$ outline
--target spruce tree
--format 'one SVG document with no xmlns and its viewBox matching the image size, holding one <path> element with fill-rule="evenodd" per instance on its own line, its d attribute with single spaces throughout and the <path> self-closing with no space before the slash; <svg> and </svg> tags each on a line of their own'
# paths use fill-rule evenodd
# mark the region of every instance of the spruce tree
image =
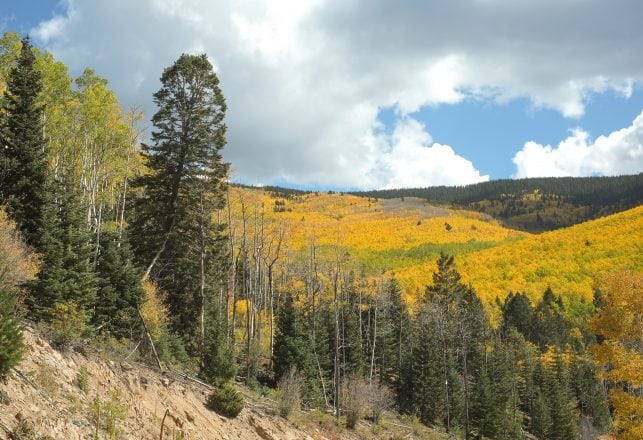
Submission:
<svg viewBox="0 0 643 440">
<path fill-rule="evenodd" d="M 101 242 L 100 254 L 97 262 L 96 273 L 98 279 L 97 286 L 98 287 L 93 322 L 97 326 L 101 326 L 116 338 L 131 338 L 140 331 L 138 309 L 143 293 L 140 270 L 133 264 L 133 255 L 125 232 L 120 239 L 116 233 L 104 232 Z"/>
<path fill-rule="evenodd" d="M 545 350 L 548 345 L 552 345 L 558 348 L 563 348 L 566 343 L 570 341 L 570 333 L 571 327 L 564 316 L 564 307 L 561 298 L 556 296 L 549 286 L 544 293 L 542 299 L 535 307 L 532 320 L 533 326 L 533 335 L 532 342 L 537 343 L 542 350 Z"/>
<path fill-rule="evenodd" d="M 394 277 L 387 283 L 384 298 L 381 309 L 381 324 L 378 333 L 379 360 L 380 381 L 394 388 L 398 387 L 404 353 L 408 349 L 410 326 L 410 317 L 406 306 L 402 298 L 402 289 Z"/>
<path fill-rule="evenodd" d="M 206 308 L 206 321 L 205 338 L 200 375 L 213 384 L 219 383 L 227 381 L 233 378 L 236 372 L 236 365 L 234 359 L 234 351 L 227 337 L 227 327 L 225 318 L 223 315 L 224 311 L 216 300 L 210 300 Z"/>
<path fill-rule="evenodd" d="M 53 182 L 49 184 L 55 188 L 48 193 L 53 195 L 53 199 L 45 205 L 43 227 L 41 235 L 43 258 L 37 279 L 31 286 L 31 295 L 27 298 L 33 316 L 42 319 L 51 319 L 51 312 L 57 303 L 73 301 L 86 311 L 93 308 L 96 295 L 96 277 L 91 263 L 92 255 L 89 231 L 87 230 L 80 198 L 73 185 L 60 182 Z"/>
<path fill-rule="evenodd" d="M 547 404 L 547 400 L 540 387 L 536 387 L 531 412 L 531 416 L 529 432 L 539 439 L 549 439 L 552 428 L 551 411 Z"/>
<path fill-rule="evenodd" d="M 35 67 L 35 56 L 28 37 L 22 39 L 22 47 L 15 66 L 10 71 L 1 111 L 2 119 L 0 126 L 0 199 L 7 202 L 9 213 L 13 216 L 27 243 L 39 249 L 41 245 L 40 235 L 43 227 L 43 207 L 45 203 L 48 168 L 42 119 L 43 110 L 38 101 L 38 96 L 41 90 L 41 75 Z"/>
<path fill-rule="evenodd" d="M 514 327 L 518 331 L 526 338 L 530 340 L 533 336 L 533 329 L 532 320 L 533 310 L 529 300 L 524 293 L 513 294 L 511 291 L 506 298 L 502 306 L 502 317 L 501 332 L 506 333 L 510 327 Z"/>
<path fill-rule="evenodd" d="M 570 367 L 571 380 L 575 395 L 582 415 L 587 416 L 595 427 L 601 432 L 605 432 L 609 429 L 610 423 L 610 416 L 607 404 L 607 397 L 605 388 L 597 378 L 597 368 L 591 359 L 583 358 L 579 356 L 575 356 Z"/>
<path fill-rule="evenodd" d="M 291 293 L 285 295 L 279 311 L 275 339 L 275 346 L 273 356 L 273 368 L 275 379 L 279 379 L 293 367 L 297 368 L 303 375 L 314 376 L 314 367 L 312 367 L 312 359 L 308 339 L 302 331 L 299 314 L 294 304 L 294 300 Z"/>
<path fill-rule="evenodd" d="M 574 440 L 579 438 L 576 414 L 576 403 L 570 384 L 568 369 L 560 354 L 556 354 L 554 370 L 545 377 L 549 378 L 547 391 L 551 413 L 552 426 L 551 433 L 552 440 Z"/>
<path fill-rule="evenodd" d="M 159 109 L 152 119 L 154 126 L 151 145 L 143 145 L 143 151 L 150 172 L 136 182 L 140 196 L 137 200 L 132 223 L 132 242 L 139 264 L 146 268 L 144 276 L 149 276 L 166 292 L 173 328 L 187 344 L 189 354 L 203 358 L 207 328 L 216 328 L 207 325 L 205 310 L 211 298 L 217 294 L 228 259 L 226 255 L 227 243 L 224 235 L 225 225 L 215 222 L 213 213 L 225 206 L 225 193 L 228 165 L 222 162 L 221 151 L 225 143 L 225 126 L 223 121 L 226 107 L 217 77 L 206 55 L 182 55 L 173 65 L 164 70 L 161 79 L 162 87 L 153 97 Z"/>
<path fill-rule="evenodd" d="M 23 339 L 21 329 L 21 322 L 16 312 L 16 294 L 7 288 L 0 288 L 0 379 L 4 378 L 11 370 L 12 368 L 20 362 L 24 348 Z"/>
<path fill-rule="evenodd" d="M 448 418 L 447 426 L 451 424 L 451 414 L 448 414 L 448 403 L 453 396 L 453 386 L 449 382 L 450 371 L 453 364 L 451 351 L 445 353 L 437 336 L 439 332 L 438 325 L 434 318 L 434 313 L 425 305 L 418 313 L 413 325 L 411 348 L 403 370 L 401 386 L 398 391 L 398 403 L 403 411 L 417 415 L 424 424 L 430 425 Z"/>
</svg>

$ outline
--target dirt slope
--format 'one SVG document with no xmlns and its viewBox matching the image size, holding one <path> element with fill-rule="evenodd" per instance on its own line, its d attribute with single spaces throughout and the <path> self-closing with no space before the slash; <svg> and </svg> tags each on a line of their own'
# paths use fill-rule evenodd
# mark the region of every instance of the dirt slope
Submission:
<svg viewBox="0 0 643 440">
<path fill-rule="evenodd" d="M 141 366 L 117 363 L 101 359 L 99 354 L 61 353 L 53 349 L 31 330 L 27 329 L 24 334 L 27 347 L 24 360 L 4 385 L 0 383 L 0 421 L 0 438 L 9 438 L 9 432 L 14 431 L 19 424 L 32 426 L 37 434 L 31 438 L 77 439 L 93 439 L 97 428 L 92 413 L 92 404 L 98 395 L 101 402 L 103 420 L 108 418 L 110 402 L 113 408 L 124 410 L 123 418 L 117 421 L 114 439 L 159 439 L 161 422 L 166 409 L 170 410 L 165 421 L 165 439 L 294 439 L 318 439 L 326 438 L 322 432 L 306 433 L 296 428 L 286 420 L 269 414 L 260 402 L 248 402 L 237 419 L 228 419 L 208 410 L 203 404 L 208 393 L 208 388 L 172 375 L 162 375 Z M 86 393 L 79 388 L 76 377 L 83 366 L 87 371 L 88 384 Z M 100 439 L 112 438 L 107 429 L 98 430 Z"/>
</svg>

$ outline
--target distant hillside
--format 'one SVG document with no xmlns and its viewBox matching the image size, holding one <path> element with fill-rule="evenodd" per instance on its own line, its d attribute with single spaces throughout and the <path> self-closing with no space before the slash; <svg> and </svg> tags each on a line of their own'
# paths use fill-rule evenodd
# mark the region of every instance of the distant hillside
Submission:
<svg viewBox="0 0 643 440">
<path fill-rule="evenodd" d="M 507 226 L 531 232 L 539 232 L 561 228 L 632 208 L 643 203 L 643 173 L 637 175 L 610 177 L 590 177 L 576 178 L 572 177 L 550 178 L 513 179 L 499 180 L 458 187 L 448 187 L 444 186 L 420 188 L 381 190 L 352 193 L 364 197 L 387 199 L 407 197 L 418 197 L 435 204 L 446 204 L 485 213 L 503 221 Z"/>
<path fill-rule="evenodd" d="M 630 210 L 567 228 L 527 237 L 522 240 L 504 244 L 464 255 L 456 261 L 464 279 L 473 285 L 484 300 L 492 301 L 497 297 L 503 298 L 509 291 L 524 292 L 533 299 L 539 298 L 548 286 L 563 297 L 581 299 L 591 303 L 595 281 L 611 271 L 626 269 L 638 272 L 643 271 L 643 206 Z M 397 275 L 408 290 L 418 289 L 430 283 L 435 266 L 433 260 L 399 271 Z"/>
<path fill-rule="evenodd" d="M 470 211 L 449 209 L 433 205 L 423 199 L 413 197 L 378 199 L 338 193 L 288 193 L 252 188 L 233 187 L 230 192 L 232 212 L 232 227 L 238 235 L 242 229 L 242 204 L 246 212 L 246 226 L 249 231 L 263 221 L 266 233 L 277 228 L 285 228 L 284 249 L 294 256 L 314 243 L 319 254 L 334 256 L 338 250 L 349 257 L 353 266 L 371 274 L 396 274 L 410 300 L 431 281 L 437 256 L 443 251 L 456 256 L 456 263 L 466 281 L 471 282 L 485 300 L 492 301 L 498 296 L 502 298 L 509 291 L 525 291 L 535 299 L 550 285 L 557 294 L 591 301 L 592 289 L 596 278 L 612 270 L 621 269 L 643 270 L 643 206 L 570 227 L 535 235 L 507 228 L 486 214 Z"/>
<path fill-rule="evenodd" d="M 268 228 L 280 225 L 287 229 L 286 247 L 295 253 L 314 243 L 321 252 L 333 253 L 335 248 L 348 253 L 352 261 L 368 272 L 379 273 L 384 270 L 394 270 L 422 263 L 428 259 L 435 260 L 442 250 L 457 255 L 495 246 L 505 242 L 521 239 L 529 234 L 504 227 L 487 215 L 469 211 L 447 209 L 429 204 L 426 200 L 416 198 L 371 200 L 353 195 L 334 193 L 286 193 L 245 187 L 232 187 L 230 194 L 230 201 L 233 213 L 233 228 L 238 234 L 242 229 L 242 204 L 246 211 L 246 228 L 250 228 L 262 217 Z"/>
</svg>

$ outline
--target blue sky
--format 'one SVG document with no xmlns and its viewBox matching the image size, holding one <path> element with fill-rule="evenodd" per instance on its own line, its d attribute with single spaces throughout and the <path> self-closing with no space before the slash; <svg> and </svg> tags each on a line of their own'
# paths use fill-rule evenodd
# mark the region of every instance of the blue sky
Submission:
<svg viewBox="0 0 643 440">
<path fill-rule="evenodd" d="M 517 149 L 530 139 L 542 144 L 555 145 L 570 134 L 571 130 L 580 127 L 588 131 L 592 137 L 610 133 L 629 125 L 643 109 L 643 90 L 638 86 L 629 98 L 609 91 L 592 95 L 588 100 L 583 116 L 575 118 L 565 117 L 558 111 L 546 108 L 537 108 L 527 99 L 516 99 L 507 103 L 499 104 L 489 100 L 482 101 L 473 99 L 458 103 L 426 107 L 412 115 L 426 124 L 434 140 L 454 146 L 458 146 L 458 152 L 470 159 L 483 174 L 488 174 L 494 179 L 511 177 L 515 170 L 515 166 L 511 160 Z M 394 109 L 390 107 L 381 111 L 379 118 L 387 127 L 388 132 L 393 128 L 396 118 Z"/>
<path fill-rule="evenodd" d="M 159 87 L 158 76 L 183 52 L 207 52 L 219 76 L 228 104 L 228 143 L 223 156 L 233 164 L 234 180 L 255 184 L 278 184 L 306 188 L 359 189 L 469 183 L 491 179 L 553 175 L 607 175 L 643 172 L 643 37 L 639 27 L 643 17 L 643 4 L 635 0 L 621 0 L 617 9 L 602 1 L 550 0 L 511 2 L 472 0 L 442 4 L 415 2 L 303 0 L 295 3 L 284 0 L 207 1 L 101 0 L 6 0 L 0 3 L 0 29 L 31 33 L 35 43 L 51 52 L 77 75 L 88 65 L 109 80 L 124 106 L 139 104 L 150 118 L 154 111 L 150 96 Z"/>
</svg>

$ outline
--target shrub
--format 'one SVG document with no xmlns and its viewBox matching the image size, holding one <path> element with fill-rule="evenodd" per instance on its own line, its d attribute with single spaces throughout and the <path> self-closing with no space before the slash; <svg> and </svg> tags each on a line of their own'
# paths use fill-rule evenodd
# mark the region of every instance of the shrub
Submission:
<svg viewBox="0 0 643 440">
<path fill-rule="evenodd" d="M 89 373 L 86 367 L 82 366 L 79 371 L 76 378 L 76 383 L 78 387 L 81 391 L 86 394 L 88 392 L 89 388 Z"/>
<path fill-rule="evenodd" d="M 17 424 L 11 432 L 9 432 L 8 437 L 11 440 L 31 440 L 36 439 L 36 432 L 33 424 L 29 422 L 25 419 L 20 419 Z"/>
<path fill-rule="evenodd" d="M 287 418 L 291 415 L 293 411 L 299 408 L 300 402 L 300 394 L 302 383 L 302 378 L 294 367 L 288 370 L 281 378 L 278 385 L 278 407 L 280 416 Z"/>
<path fill-rule="evenodd" d="M 95 424 L 109 433 L 111 438 L 116 438 L 118 433 L 117 423 L 121 420 L 125 420 L 127 413 L 127 408 L 121 401 L 121 394 L 120 390 L 114 390 L 107 400 L 102 400 L 98 394 L 96 396 L 90 405 L 90 414 L 92 419 Z"/>
<path fill-rule="evenodd" d="M 60 347 L 65 348 L 78 343 L 81 339 L 87 327 L 87 317 L 84 311 L 78 305 L 75 301 L 71 300 L 66 302 L 56 304 L 51 313 L 52 317 L 50 324 L 51 335 L 53 343 Z"/>
<path fill-rule="evenodd" d="M 0 389 L 0 404 L 7 405 L 11 404 L 11 399 L 7 392 L 4 390 Z"/>
<path fill-rule="evenodd" d="M 236 417 L 240 413 L 243 408 L 243 398 L 239 392 L 235 389 L 233 385 L 227 383 L 222 386 L 215 388 L 208 398 L 206 404 L 209 409 L 227 417 L 232 418 Z"/>
<path fill-rule="evenodd" d="M 376 382 L 372 382 L 369 388 L 369 405 L 373 422 L 378 423 L 383 412 L 391 407 L 394 401 L 394 393 L 386 386 Z"/>
<path fill-rule="evenodd" d="M 6 376 L 14 366 L 18 364 L 22 358 L 23 348 L 24 350 L 20 319 L 16 316 L 15 297 L 9 289 L 0 287 L 0 378 Z"/>
<path fill-rule="evenodd" d="M 348 374 L 342 383 L 342 408 L 346 417 L 346 422 L 347 428 L 352 429 L 356 426 L 357 422 L 363 417 L 368 407 L 369 385 L 361 376 L 354 374 Z"/>
<path fill-rule="evenodd" d="M 60 385 L 58 381 L 57 371 L 52 367 L 47 364 L 40 366 L 36 372 L 34 372 L 35 376 L 35 380 L 45 394 L 49 396 L 53 396 L 57 394 L 60 389 Z"/>
</svg>

